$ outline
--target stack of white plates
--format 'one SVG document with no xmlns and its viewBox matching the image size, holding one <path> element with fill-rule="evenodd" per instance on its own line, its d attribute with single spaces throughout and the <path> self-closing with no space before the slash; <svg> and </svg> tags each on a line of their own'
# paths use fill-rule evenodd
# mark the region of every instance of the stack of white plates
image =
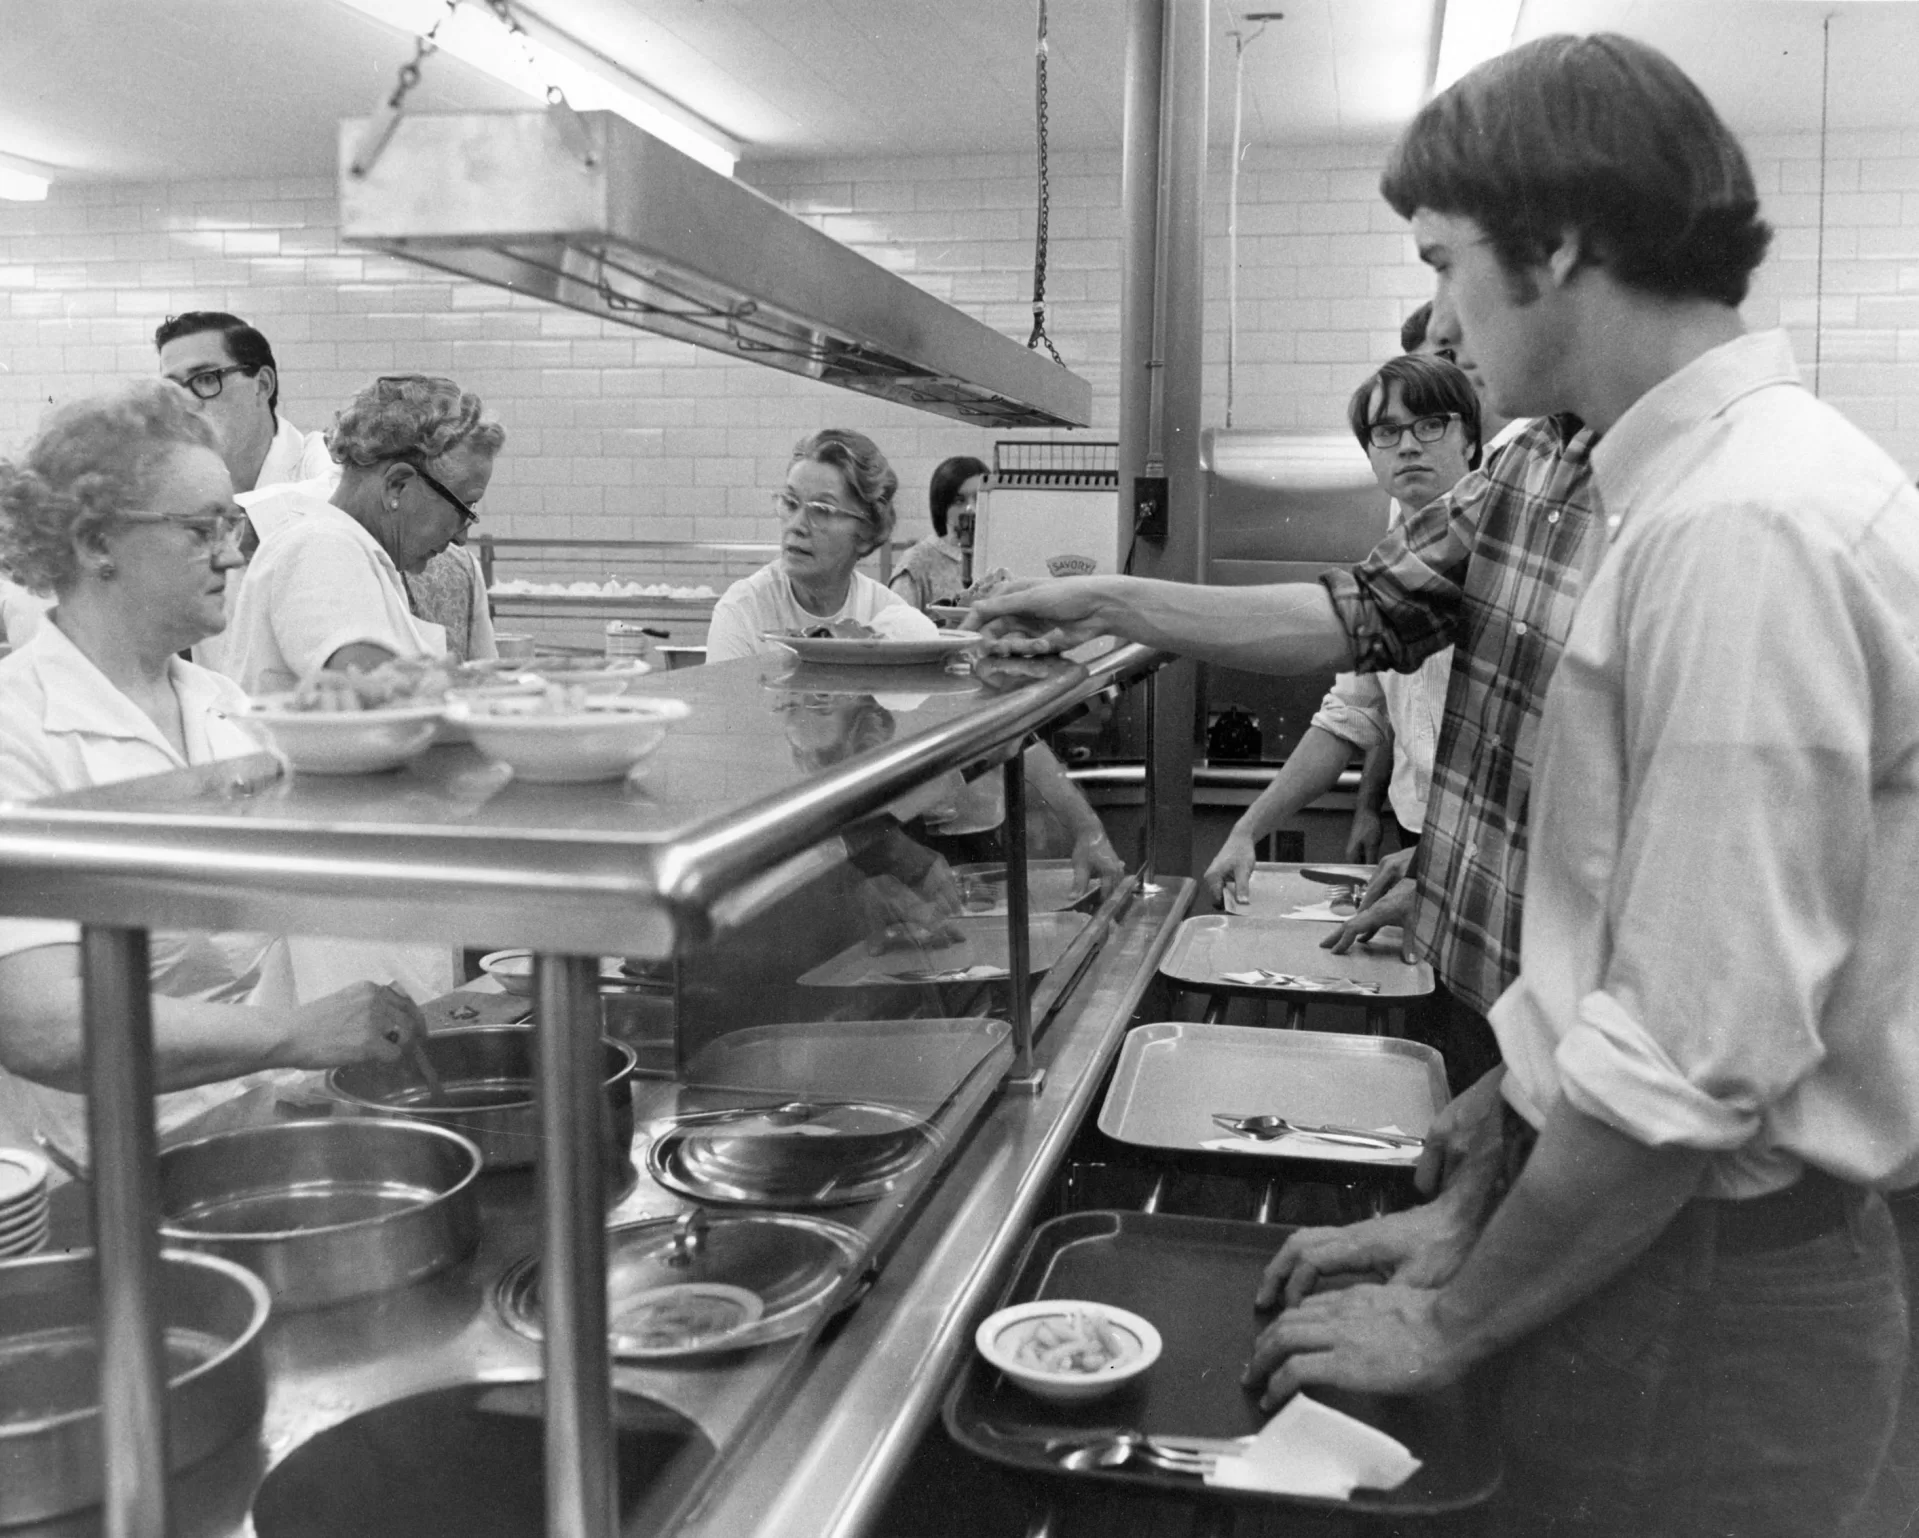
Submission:
<svg viewBox="0 0 1919 1538">
<path fill-rule="evenodd" d="M 48 1163 L 38 1153 L 0 1146 L 0 1258 L 24 1256 L 38 1252 L 47 1241 L 49 1221 Z"/>
</svg>

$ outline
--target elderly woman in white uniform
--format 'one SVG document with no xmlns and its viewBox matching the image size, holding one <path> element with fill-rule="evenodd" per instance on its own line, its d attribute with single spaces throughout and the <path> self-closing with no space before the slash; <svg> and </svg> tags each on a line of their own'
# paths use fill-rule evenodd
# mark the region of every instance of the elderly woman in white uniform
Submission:
<svg viewBox="0 0 1919 1538">
<path fill-rule="evenodd" d="M 937 636 L 937 626 L 902 597 L 857 570 L 857 562 L 886 544 L 896 527 L 897 475 L 872 439 L 848 429 L 824 429 L 796 443 L 784 484 L 772 500 L 781 525 L 781 556 L 759 571 L 731 585 L 716 605 L 708 633 L 707 660 L 711 664 L 778 651 L 779 645 L 765 635 L 844 620 L 861 622 L 893 641 Z M 1098 817 L 1047 747 L 1040 743 L 1024 756 L 1028 782 L 1070 834 L 1077 887 L 1115 885 L 1125 870 Z M 949 786 L 951 804 L 927 816 L 933 833 L 972 833 L 997 827 L 1004 820 L 996 775 L 967 787 Z"/>
<path fill-rule="evenodd" d="M 257 742 L 234 720 L 247 702 L 231 681 L 182 660 L 180 653 L 222 625 L 225 573 L 237 564 L 241 517 L 211 429 L 175 384 L 143 379 L 110 395 L 74 402 L 53 413 L 17 462 L 0 465 L 0 547 L 9 568 L 35 589 L 54 593 L 57 605 L 29 642 L 0 663 L 0 799 L 16 802 L 259 751 Z M 154 933 L 151 940 L 158 1113 L 162 1132 L 242 1092 L 261 1070 L 324 1068 L 367 1058 L 393 1058 L 423 1025 L 417 1010 L 393 990 L 361 982 L 299 1008 L 288 985 L 284 943 L 267 935 Z M 62 921 L 0 920 L 0 1143 L 25 1143 L 37 1132 L 78 1153 L 86 1140 L 76 926 Z"/>
<path fill-rule="evenodd" d="M 480 399 L 445 377 L 407 374 L 383 376 L 359 392 L 337 419 L 328 446 L 341 467 L 340 481 L 328 500 L 314 496 L 312 482 L 277 488 L 248 507 L 263 540 L 239 591 L 223 668 L 252 696 L 291 689 L 321 668 L 373 667 L 395 658 L 438 657 L 448 650 L 445 630 L 415 615 L 402 574 L 418 574 L 433 556 L 463 538 L 488 487 L 506 433 L 486 415 Z"/>
</svg>

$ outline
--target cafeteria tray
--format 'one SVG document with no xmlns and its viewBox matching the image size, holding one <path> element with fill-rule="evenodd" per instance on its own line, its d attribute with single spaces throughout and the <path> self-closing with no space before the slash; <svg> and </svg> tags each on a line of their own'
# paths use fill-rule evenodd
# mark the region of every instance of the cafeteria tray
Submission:
<svg viewBox="0 0 1919 1538">
<path fill-rule="evenodd" d="M 1139 1025 L 1127 1033 L 1097 1122 L 1100 1132 L 1120 1143 L 1166 1152 L 1236 1155 L 1202 1145 L 1229 1136 L 1210 1121 L 1212 1113 L 1275 1114 L 1300 1123 L 1396 1129 L 1423 1137 L 1449 1097 L 1442 1055 L 1428 1045 L 1386 1037 L 1184 1022 Z M 1292 1153 L 1274 1145 L 1246 1152 L 1249 1159 L 1310 1158 L 1313 1162 L 1376 1162 L 1376 1155 L 1361 1161 L 1340 1144 L 1324 1143 L 1309 1155 Z"/>
<path fill-rule="evenodd" d="M 1097 896 L 1099 889 L 1096 881 L 1086 890 L 1075 890 L 1075 871 L 1072 859 L 1041 859 L 1028 862 L 1029 914 L 1056 912 L 1081 907 Z M 960 888 L 964 910 L 968 915 L 1003 915 L 1007 914 L 1005 863 L 973 863 L 954 866 L 952 872 Z"/>
<path fill-rule="evenodd" d="M 1255 865 L 1250 883 L 1251 901 L 1244 905 L 1234 905 L 1225 910 L 1227 916 L 1263 920 L 1289 919 L 1295 909 L 1318 907 L 1339 894 L 1339 888 L 1308 880 L 1299 873 L 1306 868 L 1324 868 L 1292 862 L 1262 862 Z M 1333 922 L 1325 919 L 1295 920 L 1295 922 Z M 1385 932 L 1397 937 L 1400 930 L 1395 926 Z M 1339 918 L 1350 917 L 1354 910 L 1346 908 Z"/>
<path fill-rule="evenodd" d="M 1379 1008 L 1431 995 L 1434 975 L 1427 963 L 1401 961 L 1397 942 L 1389 945 L 1376 938 L 1356 943 L 1346 955 L 1335 955 L 1319 946 L 1326 932 L 1317 927 L 1290 921 L 1201 914 L 1182 921 L 1160 962 L 1161 975 L 1182 987 L 1213 993 L 1289 998 L 1332 1005 L 1346 1004 Z M 1377 992 L 1307 991 L 1224 980 L 1221 974 L 1262 968 L 1311 976 L 1339 977 L 1376 985 Z"/>
<path fill-rule="evenodd" d="M 955 1441 L 979 1456 L 1021 1471 L 1162 1495 L 1407 1517 L 1460 1510 L 1487 1500 L 1500 1479 L 1499 1442 L 1477 1386 L 1458 1386 L 1419 1396 L 1377 1396 L 1314 1388 L 1312 1396 L 1397 1438 L 1422 1460 L 1422 1467 L 1396 1491 L 1356 1490 L 1348 1500 L 1207 1487 L 1194 1478 L 1133 1463 L 1110 1469 L 1067 1471 L 1032 1443 L 1047 1433 L 1117 1425 L 1166 1436 L 1238 1437 L 1256 1432 L 1267 1418 L 1239 1379 L 1258 1333 L 1271 1316 L 1254 1312 L 1252 1301 L 1262 1270 L 1292 1229 L 1287 1226 L 1132 1212 L 1090 1211 L 1057 1218 L 1036 1228 L 998 1307 L 1038 1298 L 1079 1299 L 1128 1309 L 1153 1323 L 1163 1338 L 1162 1356 L 1148 1372 L 1116 1393 L 1081 1404 L 1059 1404 L 1032 1397 L 974 1354 L 963 1367 L 944 1401 L 944 1422 Z"/>
<path fill-rule="evenodd" d="M 859 940 L 827 961 L 802 974 L 796 981 L 805 986 L 846 987 L 941 981 L 966 982 L 1005 979 L 1010 962 L 1007 920 L 1002 917 L 962 916 L 948 921 L 961 932 L 962 939 L 940 946 L 911 946 L 875 953 Z M 1036 975 L 1051 969 L 1089 919 L 1085 913 L 1067 911 L 1031 915 L 1028 924 L 1029 971 Z M 921 974 L 957 973 L 973 967 L 993 969 L 976 978 L 927 976 Z"/>
<path fill-rule="evenodd" d="M 805 1099 L 883 1103 L 933 1116 L 981 1065 L 1005 1052 L 1011 1029 L 1007 1022 L 987 1017 L 968 1018 L 871 1021 L 820 1021 L 759 1026 L 730 1032 L 706 1043 L 683 1069 L 678 1099 L 681 1111 L 713 1110 L 751 1098 L 777 1102 Z"/>
</svg>

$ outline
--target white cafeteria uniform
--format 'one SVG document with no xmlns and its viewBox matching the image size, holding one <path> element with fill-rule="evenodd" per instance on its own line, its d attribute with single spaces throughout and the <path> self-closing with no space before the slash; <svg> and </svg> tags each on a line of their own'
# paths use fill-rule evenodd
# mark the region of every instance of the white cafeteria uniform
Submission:
<svg viewBox="0 0 1919 1538">
<path fill-rule="evenodd" d="M 257 505 L 266 511 L 260 549 L 243 577 L 230 628 L 226 672 L 254 697 L 292 690 L 343 646 L 367 641 L 409 658 L 444 656 L 447 646 L 443 627 L 414 617 L 398 568 L 380 544 L 350 515 L 315 494 L 313 482 L 283 488 Z M 419 1002 L 445 994 L 458 982 L 452 950 L 441 946 L 296 936 L 289 939 L 299 997 L 307 1003 L 360 979 L 395 984 Z"/>
<path fill-rule="evenodd" d="M 246 701 L 232 681 L 176 658 L 169 663 L 187 750 L 183 760 L 153 723 L 51 622 L 0 664 L 0 801 L 20 802 L 259 751 L 259 741 L 233 718 L 244 713 Z M 294 997 L 286 943 L 272 935 L 155 932 L 150 935 L 152 991 L 167 997 L 288 1005 Z M 31 1147 L 35 1130 L 82 1157 L 86 1148 L 85 1097 L 18 1078 L 0 1067 L 0 1144 Z M 276 1075 L 261 1073 L 160 1095 L 156 1103 L 162 1133 Z M 0 919 L 0 957 L 48 945 L 78 944 L 79 926 L 62 920 Z"/>
<path fill-rule="evenodd" d="M 706 639 L 707 662 L 716 663 L 766 653 L 771 647 L 760 639 L 763 632 L 801 629 L 848 619 L 873 627 L 892 640 L 930 638 L 938 633 L 938 626 L 897 594 L 859 571 L 852 572 L 847 601 L 831 616 L 815 615 L 801 606 L 781 562 L 777 560 L 731 585 L 716 603 Z"/>
</svg>

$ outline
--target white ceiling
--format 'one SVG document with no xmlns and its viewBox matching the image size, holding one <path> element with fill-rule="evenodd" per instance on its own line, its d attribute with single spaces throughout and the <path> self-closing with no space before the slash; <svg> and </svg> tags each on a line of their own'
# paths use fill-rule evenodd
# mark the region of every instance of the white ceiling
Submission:
<svg viewBox="0 0 1919 1538">
<path fill-rule="evenodd" d="M 66 178 L 132 180 L 323 174 L 332 170 L 336 119 L 367 113 L 412 53 L 410 40 L 334 0 L 0 0 L 0 155 L 43 164 Z M 746 158 L 1031 151 L 1035 0 L 534 0 L 531 8 L 742 142 Z M 1816 131 L 1821 117 L 1822 31 L 1830 17 L 1831 128 L 1919 127 L 1919 3 L 1863 0 L 1526 0 L 1519 36 L 1607 28 L 1641 36 L 1672 53 L 1742 132 Z M 1411 114 L 1425 81 L 1440 0 L 1213 0 L 1212 138 L 1231 139 L 1235 16 L 1250 10 L 1282 10 L 1245 52 L 1246 136 L 1253 144 L 1386 136 Z M 1125 0 L 1048 0 L 1051 144 L 1059 148 L 1116 148 L 1120 136 Z M 427 60 L 414 102 L 424 108 L 519 106 L 525 100 L 444 53 Z"/>
</svg>

